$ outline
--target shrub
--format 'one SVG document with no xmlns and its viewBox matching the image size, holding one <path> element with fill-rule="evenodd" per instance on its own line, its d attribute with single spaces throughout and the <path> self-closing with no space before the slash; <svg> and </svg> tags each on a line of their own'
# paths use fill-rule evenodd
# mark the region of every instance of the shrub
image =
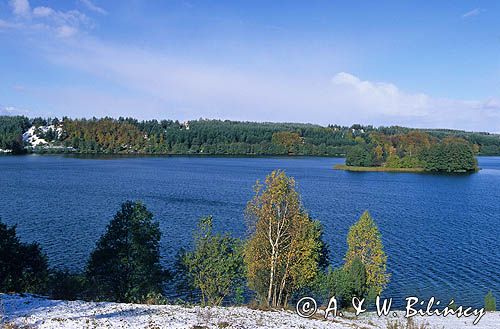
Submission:
<svg viewBox="0 0 500 329">
<path fill-rule="evenodd" d="M 48 292 L 51 298 L 55 299 L 66 300 L 75 300 L 82 297 L 84 289 L 84 279 L 83 275 L 79 274 L 72 273 L 67 270 L 52 270 L 49 276 Z"/>
<path fill-rule="evenodd" d="M 201 295 L 201 300 L 203 305 L 220 305 L 229 295 L 239 299 L 243 287 L 245 274 L 242 251 L 242 244 L 239 240 L 226 235 L 214 234 L 212 228 L 212 217 L 206 217 L 200 221 L 198 231 L 195 236 L 195 246 L 193 251 L 186 252 L 181 256 L 182 268 L 186 271 L 185 276 L 190 286 L 200 291 Z"/>
<path fill-rule="evenodd" d="M 485 311 L 496 311 L 496 299 L 493 295 L 491 289 L 486 295 L 484 299 L 485 309 Z"/>
<path fill-rule="evenodd" d="M 15 226 L 9 228 L 6 224 L 0 222 L 0 292 L 26 292 L 39 293 L 45 290 L 47 282 L 48 271 L 47 258 L 37 243 L 22 243 L 17 236 Z"/>
</svg>

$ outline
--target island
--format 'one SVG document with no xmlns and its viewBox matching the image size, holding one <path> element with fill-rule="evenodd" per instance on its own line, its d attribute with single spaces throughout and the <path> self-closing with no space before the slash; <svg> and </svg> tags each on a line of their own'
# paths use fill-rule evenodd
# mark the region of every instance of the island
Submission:
<svg viewBox="0 0 500 329">
<path fill-rule="evenodd" d="M 345 165 L 336 165 L 334 169 L 353 171 L 377 171 L 400 172 L 411 172 L 415 173 L 428 172 L 463 173 L 469 173 L 478 171 L 477 161 L 475 157 L 479 150 L 477 146 L 463 138 L 452 136 L 447 136 L 441 139 L 422 131 L 415 130 L 407 133 L 390 135 L 379 132 L 373 132 L 365 138 L 357 137 L 357 144 L 349 149 L 346 155 Z"/>
</svg>

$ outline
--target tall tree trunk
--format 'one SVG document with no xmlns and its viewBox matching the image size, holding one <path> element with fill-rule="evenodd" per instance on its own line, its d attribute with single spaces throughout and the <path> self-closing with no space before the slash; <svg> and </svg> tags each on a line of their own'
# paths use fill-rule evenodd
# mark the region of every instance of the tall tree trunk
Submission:
<svg viewBox="0 0 500 329">
<path fill-rule="evenodd" d="M 274 283 L 275 263 L 275 257 L 274 246 L 273 248 L 271 258 L 270 270 L 270 274 L 268 291 L 267 302 L 267 306 L 272 306 L 272 292 Z"/>
</svg>

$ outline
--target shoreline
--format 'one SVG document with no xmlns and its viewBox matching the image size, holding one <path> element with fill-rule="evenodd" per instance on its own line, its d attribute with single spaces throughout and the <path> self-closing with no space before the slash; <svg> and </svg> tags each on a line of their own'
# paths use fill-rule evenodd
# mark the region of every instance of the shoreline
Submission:
<svg viewBox="0 0 500 329">
<path fill-rule="evenodd" d="M 431 173 L 422 168 L 399 168 L 377 167 L 368 167 L 350 166 L 342 164 L 336 164 L 333 168 L 336 170 L 341 170 L 355 172 L 385 172 L 408 173 Z"/>
</svg>

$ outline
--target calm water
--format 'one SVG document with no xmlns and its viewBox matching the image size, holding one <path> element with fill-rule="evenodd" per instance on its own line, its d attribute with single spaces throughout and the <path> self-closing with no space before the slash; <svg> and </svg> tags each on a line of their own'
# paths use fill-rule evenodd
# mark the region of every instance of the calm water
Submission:
<svg viewBox="0 0 500 329">
<path fill-rule="evenodd" d="M 193 230 L 199 218 L 206 215 L 214 215 L 217 230 L 227 230 L 240 237 L 245 234 L 243 211 L 252 194 L 252 185 L 274 169 L 281 168 L 296 178 L 305 206 L 312 216 L 323 223 L 333 263 L 340 264 L 346 249 L 346 236 L 348 229 L 365 209 L 369 210 L 379 225 L 388 257 L 388 268 L 393 277 L 385 295 L 395 298 L 395 303 L 400 305 L 406 296 L 414 295 L 424 298 L 435 296 L 446 303 L 451 297 L 464 304 L 481 305 L 485 294 L 490 288 L 500 298 L 500 157 L 478 159 L 483 170 L 476 174 L 465 176 L 446 176 L 415 174 L 373 173 L 353 173 L 332 170 L 332 166 L 344 159 L 318 158 L 190 158 L 186 157 L 90 159 L 56 156 L 6 156 L 0 157 L 0 217 L 9 224 L 17 224 L 19 234 L 24 241 L 38 241 L 49 256 L 51 265 L 81 270 L 96 241 L 125 199 L 142 199 L 159 221 L 163 233 L 162 253 L 167 266 L 179 247 L 189 245 Z"/>
</svg>

